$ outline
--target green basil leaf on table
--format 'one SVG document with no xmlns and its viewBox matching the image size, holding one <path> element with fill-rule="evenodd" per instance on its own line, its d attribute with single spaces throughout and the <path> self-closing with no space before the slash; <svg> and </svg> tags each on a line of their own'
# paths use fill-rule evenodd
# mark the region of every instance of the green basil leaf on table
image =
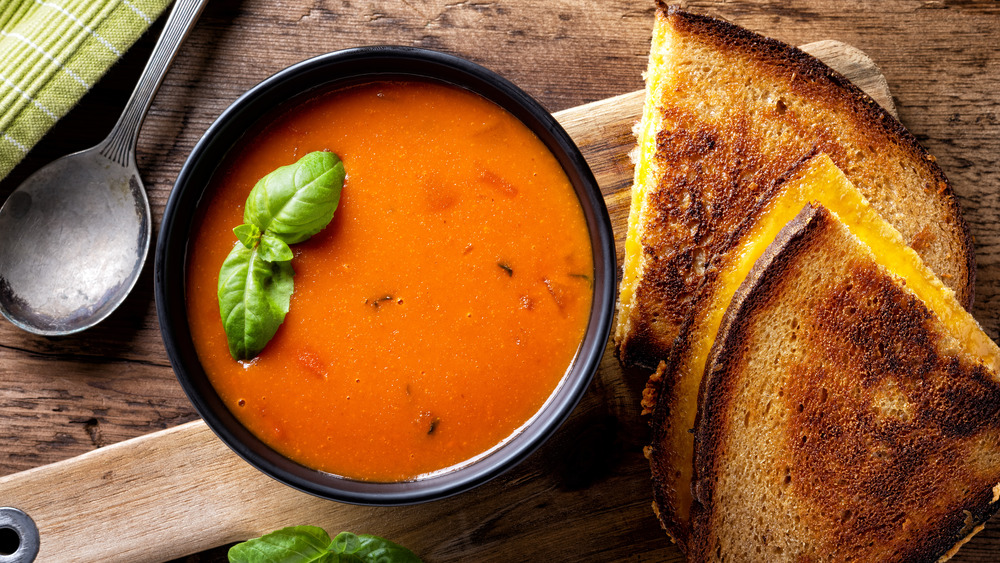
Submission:
<svg viewBox="0 0 1000 563">
<path fill-rule="evenodd" d="M 331 550 L 337 553 L 351 554 L 360 557 L 364 562 L 407 563 L 421 563 L 420 559 L 410 550 L 400 545 L 380 537 L 371 535 L 358 535 L 348 532 L 341 532 L 332 541 Z"/>
<path fill-rule="evenodd" d="M 237 242 L 221 267 L 218 288 L 220 312 L 227 337 L 230 353 L 234 358 L 243 360 L 252 358 L 258 354 L 276 333 L 288 310 L 293 287 L 294 272 L 289 261 L 269 262 L 262 258 L 256 247 L 251 249 Z"/>
<path fill-rule="evenodd" d="M 329 547 L 331 540 L 329 536 L 322 528 L 311 526 L 299 526 L 285 528 L 233 546 L 228 553 L 229 561 L 233 563 L 269 563 L 276 562 L 289 563 L 325 561 L 325 557 L 330 554 Z"/>
<path fill-rule="evenodd" d="M 383 538 L 369 535 L 356 535 L 345 531 L 333 539 L 321 528 L 313 526 L 297 526 L 285 528 L 233 546 L 228 553 L 230 563 L 421 563 L 420 559 L 408 549 Z"/>
<path fill-rule="evenodd" d="M 249 194 L 244 211 L 244 223 L 232 230 L 239 241 L 221 266 L 218 287 L 218 297 L 221 317 L 232 357 L 237 360 L 248 360 L 259 354 L 277 331 L 287 314 L 294 287 L 294 273 L 290 262 L 295 256 L 289 245 L 306 240 L 326 227 L 332 219 L 338 204 L 345 175 L 343 163 L 333 152 L 317 151 L 307 154 L 294 164 L 280 167 L 259 180 Z"/>
<path fill-rule="evenodd" d="M 294 164 L 280 167 L 259 180 L 249 195 L 244 214 L 244 222 L 254 224 L 263 232 L 269 232 L 289 244 L 301 242 L 322 230 L 331 220 L 337 207 L 345 174 L 343 163 L 333 152 L 317 151 L 307 154 Z"/>
</svg>

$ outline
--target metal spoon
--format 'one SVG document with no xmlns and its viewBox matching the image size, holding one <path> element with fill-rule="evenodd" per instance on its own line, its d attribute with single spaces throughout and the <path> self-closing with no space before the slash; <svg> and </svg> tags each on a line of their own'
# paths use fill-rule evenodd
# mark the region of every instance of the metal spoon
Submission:
<svg viewBox="0 0 1000 563">
<path fill-rule="evenodd" d="M 180 46 L 208 0 L 177 0 L 139 81 L 116 125 L 104 141 L 92 148 L 60 158 L 34 173 L 11 194 L 0 210 L 0 312 L 18 327 L 35 334 L 64 335 L 85 330 L 108 316 L 123 301 L 136 282 L 145 261 L 151 238 L 151 210 L 134 160 L 138 133 L 155 92 Z"/>
</svg>

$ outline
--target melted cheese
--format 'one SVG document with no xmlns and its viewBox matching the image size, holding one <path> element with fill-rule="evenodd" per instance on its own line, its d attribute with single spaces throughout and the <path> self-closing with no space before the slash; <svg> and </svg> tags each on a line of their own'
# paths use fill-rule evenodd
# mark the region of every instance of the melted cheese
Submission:
<svg viewBox="0 0 1000 563">
<path fill-rule="evenodd" d="M 658 103 L 665 88 L 672 87 L 674 77 L 664 59 L 669 49 L 669 34 L 664 33 L 659 25 L 653 39 L 646 75 L 646 91 L 642 117 L 636 128 L 638 144 L 632 156 L 635 166 L 624 258 L 622 279 L 620 287 L 618 324 L 616 330 L 616 338 L 620 340 L 626 332 L 636 286 L 641 278 L 641 266 L 642 246 L 639 233 L 642 222 L 646 186 L 656 186 L 658 173 L 654 164 L 656 148 L 656 130 L 663 120 Z"/>
<path fill-rule="evenodd" d="M 979 358 L 994 371 L 1000 370 L 1000 350 L 958 302 L 953 291 L 945 286 L 923 262 L 915 251 L 906 244 L 901 234 L 879 215 L 827 155 L 821 154 L 806 163 L 764 210 L 739 249 L 730 266 L 720 273 L 720 283 L 711 303 L 703 312 L 707 315 L 693 344 L 687 369 L 700 379 L 724 313 L 733 296 L 756 262 L 781 229 L 798 214 L 805 205 L 811 202 L 819 203 L 836 215 L 858 239 L 870 248 L 878 263 L 900 279 L 941 321 L 967 352 Z"/>
</svg>

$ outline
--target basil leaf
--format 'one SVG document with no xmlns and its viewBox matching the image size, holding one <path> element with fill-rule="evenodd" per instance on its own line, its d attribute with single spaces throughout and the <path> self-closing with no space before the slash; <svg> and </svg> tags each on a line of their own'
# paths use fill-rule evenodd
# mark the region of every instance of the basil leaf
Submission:
<svg viewBox="0 0 1000 563">
<path fill-rule="evenodd" d="M 383 538 L 370 535 L 357 535 L 347 532 L 340 533 L 332 541 L 323 529 L 312 526 L 297 526 L 285 528 L 233 546 L 228 553 L 230 563 L 422 563 L 420 559 L 408 549 Z"/>
<path fill-rule="evenodd" d="M 268 232 L 288 244 L 300 243 L 322 230 L 331 221 L 338 204 L 345 174 L 343 163 L 333 152 L 317 151 L 307 154 L 293 164 L 281 167 L 261 178 L 253 188 L 247 200 L 244 215 L 244 222 L 256 225 L 261 232 Z"/>
<path fill-rule="evenodd" d="M 267 232 L 259 238 L 259 251 L 263 259 L 271 262 L 282 261 L 290 261 L 294 256 L 288 244 Z"/>
<path fill-rule="evenodd" d="M 228 556 L 230 563 L 328 563 L 338 559 L 331 559 L 332 553 L 328 550 L 332 540 L 322 528 L 311 526 L 298 526 L 288 527 L 236 545 L 229 549 Z"/>
<path fill-rule="evenodd" d="M 219 305 L 231 355 L 236 359 L 250 359 L 257 355 L 276 333 L 287 312 L 294 285 L 294 272 L 289 261 L 269 262 L 261 257 L 257 247 L 251 249 L 237 243 L 221 267 L 218 288 Z"/>
<path fill-rule="evenodd" d="M 357 555 L 363 562 L 380 563 L 421 563 L 420 559 L 410 550 L 400 545 L 380 537 L 371 535 L 358 535 L 348 532 L 342 532 L 335 537 L 330 548 L 333 552 Z"/>
<path fill-rule="evenodd" d="M 293 272 L 290 262 L 294 255 L 289 245 L 306 240 L 329 224 L 338 205 L 345 174 L 343 163 L 333 152 L 318 151 L 307 154 L 293 164 L 276 169 L 259 180 L 249 194 L 244 211 L 244 223 L 233 230 L 242 245 L 235 246 L 221 268 L 218 289 L 219 305 L 231 355 L 238 360 L 252 358 L 262 350 L 277 331 L 289 309 L 290 297 L 294 289 Z"/>
<path fill-rule="evenodd" d="M 243 245 L 248 248 L 253 248 L 257 243 L 262 235 L 262 233 L 256 225 L 244 223 L 233 229 L 234 233 Z"/>
</svg>

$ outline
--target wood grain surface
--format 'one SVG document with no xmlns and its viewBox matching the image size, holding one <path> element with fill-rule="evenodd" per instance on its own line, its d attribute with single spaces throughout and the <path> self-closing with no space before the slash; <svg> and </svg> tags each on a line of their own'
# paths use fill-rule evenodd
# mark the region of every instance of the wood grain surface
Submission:
<svg viewBox="0 0 1000 563">
<path fill-rule="evenodd" d="M 152 107 L 139 141 L 138 164 L 149 192 L 156 229 L 173 181 L 184 159 L 211 121 L 242 92 L 281 68 L 313 55 L 351 46 L 388 43 L 434 48 L 469 58 L 513 80 L 553 112 L 623 94 L 641 89 L 652 22 L 652 1 L 408 1 L 214 0 L 181 50 Z M 994 340 L 1000 329 L 1000 32 L 1000 5 L 995 1 L 792 1 L 681 2 L 689 9 L 719 16 L 795 45 L 831 38 L 859 47 L 882 68 L 901 120 L 938 159 L 958 194 L 977 245 L 978 273 L 974 314 Z M 24 334 L 6 322 L 0 323 L 0 475 L 27 470 L 196 419 L 166 360 L 154 310 L 150 266 L 125 305 L 102 325 L 80 335 L 53 339 Z M 648 470 L 640 452 L 648 432 L 638 415 L 638 397 L 646 375 L 627 374 L 617 379 L 598 376 L 577 412 L 549 444 L 512 472 L 474 493 L 477 502 L 490 503 L 492 517 L 445 526 L 429 521 L 424 528 L 404 531 L 398 540 L 433 536 L 440 546 L 427 560 L 453 560 L 504 537 L 530 533 L 539 526 L 556 526 L 566 531 L 546 553 L 522 554 L 527 559 L 567 560 L 559 546 L 579 544 L 590 560 L 662 561 L 678 557 L 649 513 Z M 148 56 L 162 20 L 0 185 L 0 198 L 39 166 L 63 154 L 95 144 L 110 130 Z M 600 159 L 588 155 L 613 211 L 628 199 L 613 195 L 627 188 L 632 169 L 625 152 L 610 149 L 631 143 L 628 127 L 615 126 L 582 140 Z M 594 506 L 590 513 L 533 505 L 531 495 L 508 507 L 502 492 L 516 486 L 563 493 L 578 507 Z M 1000 523 L 996 519 L 959 554 L 959 561 L 993 561 L 1000 546 Z M 396 508 L 372 516 L 372 534 L 393 525 Z M 613 511 L 603 511 L 608 493 L 637 501 Z M 224 561 L 223 548 L 188 556 L 187 561 Z M 178 538 L 168 558 L 205 548 Z M 601 551 L 624 538 L 635 548 L 626 555 Z M 518 557 L 515 545 L 508 553 L 480 554 L 482 560 Z"/>
<path fill-rule="evenodd" d="M 373 509 L 324 501 L 276 484 L 231 453 L 200 420 L 126 441 L 66 460 L 0 478 L 0 499 L 32 516 L 42 534 L 40 560 L 127 562 L 152 562 L 253 537 L 293 522 L 306 522 L 332 530 L 372 530 L 406 544 L 432 561 L 515 559 L 523 549 L 549 560 L 618 559 L 646 553 L 634 544 L 632 528 L 609 527 L 605 515 L 614 511 L 626 522 L 650 521 L 648 476 L 641 461 L 627 482 L 615 479 L 591 481 L 580 470 L 597 459 L 589 449 L 581 467 L 570 449 L 541 456 L 530 470 L 500 492 L 492 485 L 447 500 L 413 507 Z M 555 114 L 589 159 L 610 207 L 620 255 L 627 223 L 631 167 L 622 158 L 634 145 L 629 132 L 642 109 L 642 90 L 561 111 Z M 827 40 L 803 46 L 867 89 L 880 104 L 892 106 L 891 96 L 876 66 L 862 53 L 841 43 Z M 497 507 L 487 499 L 503 497 L 506 518 L 513 522 L 542 521 L 555 512 L 567 515 L 562 526 L 508 529 L 504 535 L 480 538 L 454 546 L 453 538 L 427 532 L 430 527 L 467 529 L 469 522 L 493 521 Z M 607 388 L 626 387 L 625 377 L 609 349 L 597 377 Z M 605 415 L 594 431 L 588 424 L 580 439 L 618 440 L 603 424 L 613 419 Z M 652 546 L 663 558 L 679 558 L 658 530 L 652 533 Z M 565 470 L 571 470 L 568 489 L 550 481 L 551 475 L 566 477 Z M 591 412 L 597 404 L 584 405 L 579 412 Z M 628 416 L 626 407 L 617 417 Z"/>
</svg>

